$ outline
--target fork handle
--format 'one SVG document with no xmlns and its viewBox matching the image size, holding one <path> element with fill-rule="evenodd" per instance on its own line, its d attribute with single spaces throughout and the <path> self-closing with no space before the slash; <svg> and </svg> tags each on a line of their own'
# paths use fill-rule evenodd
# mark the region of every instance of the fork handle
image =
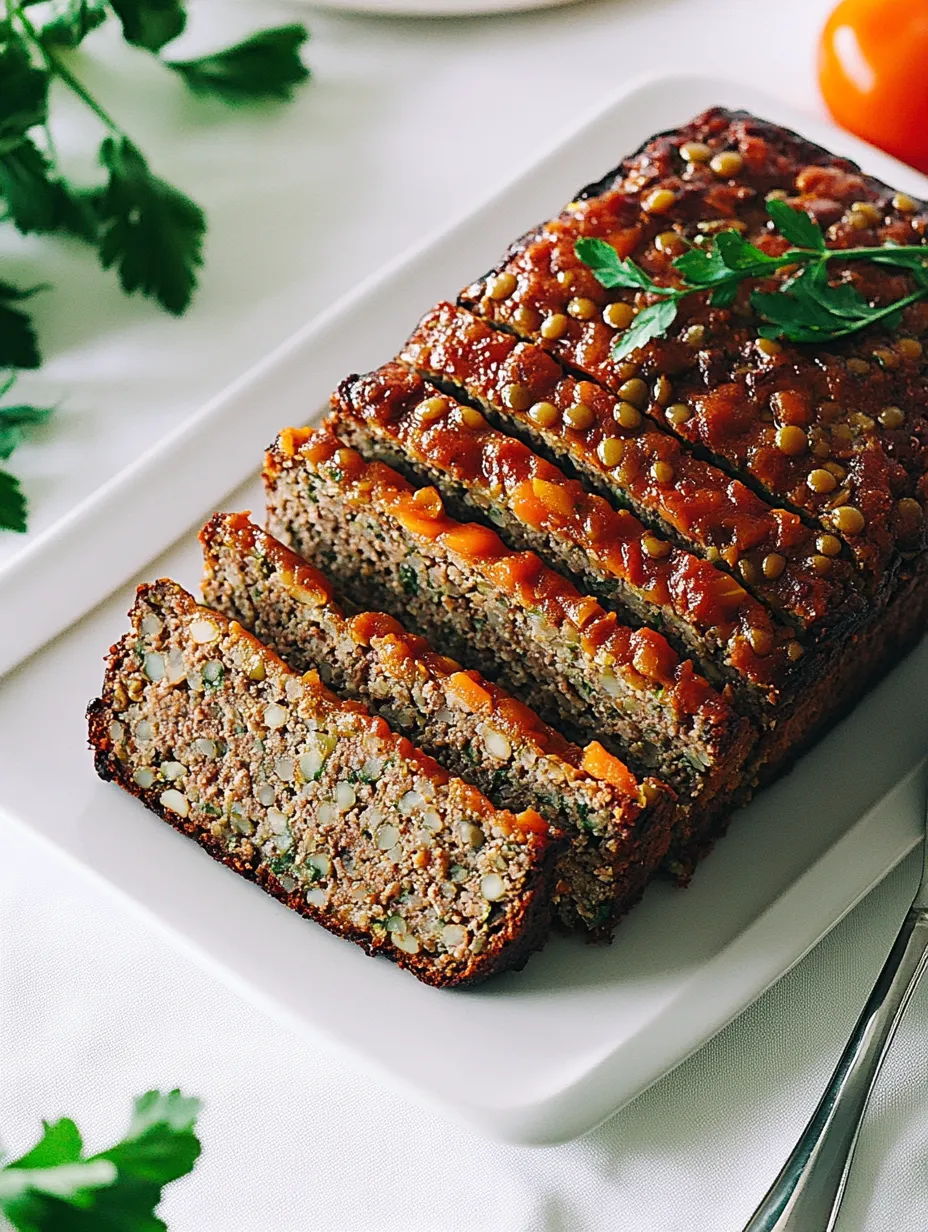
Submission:
<svg viewBox="0 0 928 1232">
<path fill-rule="evenodd" d="M 914 906 L 909 910 L 890 953 L 819 1104 L 789 1158 L 743 1232 L 832 1232 L 841 1202 L 867 1101 L 904 1009 L 928 961 L 928 907 Z"/>
</svg>

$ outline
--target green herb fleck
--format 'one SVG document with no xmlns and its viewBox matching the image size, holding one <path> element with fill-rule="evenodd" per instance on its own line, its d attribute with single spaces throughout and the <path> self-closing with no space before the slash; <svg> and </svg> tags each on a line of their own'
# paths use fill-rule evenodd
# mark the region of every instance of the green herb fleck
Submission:
<svg viewBox="0 0 928 1232">
<path fill-rule="evenodd" d="M 405 563 L 400 563 L 398 570 L 400 581 L 404 591 L 408 594 L 414 596 L 419 593 L 419 585 L 417 572 L 413 567 Z"/>
</svg>

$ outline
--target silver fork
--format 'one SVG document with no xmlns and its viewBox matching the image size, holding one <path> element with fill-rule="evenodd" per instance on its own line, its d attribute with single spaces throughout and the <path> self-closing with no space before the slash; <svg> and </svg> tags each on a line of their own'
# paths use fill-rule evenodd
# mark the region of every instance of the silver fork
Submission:
<svg viewBox="0 0 928 1232">
<path fill-rule="evenodd" d="M 840 1207 L 868 1099 L 902 1015 L 928 961 L 928 832 L 925 836 L 921 882 L 888 957 L 819 1104 L 789 1158 L 743 1232 L 832 1232 Z"/>
</svg>

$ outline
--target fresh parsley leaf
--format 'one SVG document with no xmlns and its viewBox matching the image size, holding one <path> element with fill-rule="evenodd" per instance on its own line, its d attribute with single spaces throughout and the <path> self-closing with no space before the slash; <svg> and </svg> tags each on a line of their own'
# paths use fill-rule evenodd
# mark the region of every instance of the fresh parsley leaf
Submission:
<svg viewBox="0 0 928 1232">
<path fill-rule="evenodd" d="M 826 252 L 825 237 L 820 227 L 804 210 L 796 209 L 777 199 L 773 199 L 767 202 L 767 210 L 777 229 L 791 244 L 801 248 L 811 249 L 818 252 Z"/>
<path fill-rule="evenodd" d="M 724 308 L 729 307 L 733 304 L 737 296 L 740 283 L 735 281 L 714 288 L 710 296 L 710 304 L 714 307 Z"/>
<path fill-rule="evenodd" d="M 714 244 L 705 249 L 692 248 L 675 259 L 673 263 L 674 267 L 692 287 L 710 287 L 722 282 L 726 282 L 731 279 L 732 271 L 725 262 L 720 252 Z"/>
<path fill-rule="evenodd" d="M 166 1126 L 178 1133 L 184 1133 L 192 1131 L 202 1103 L 196 1098 L 183 1096 L 179 1090 L 175 1089 L 167 1093 L 151 1090 L 135 1100 L 133 1115 L 126 1138 L 138 1138 L 152 1128 L 158 1126 Z"/>
<path fill-rule="evenodd" d="M 0 1171 L 0 1213 L 19 1232 L 166 1232 L 166 1225 L 155 1213 L 165 1185 L 192 1170 L 201 1150 L 193 1128 L 200 1104 L 175 1091 L 165 1094 L 153 1090 L 136 1102 L 135 1114 L 125 1139 L 108 1150 L 85 1159 L 80 1136 L 74 1123 L 66 1120 L 45 1128 L 43 1139 L 29 1154 Z"/>
<path fill-rule="evenodd" d="M 94 1190 L 112 1185 L 117 1177 L 117 1170 L 111 1162 L 101 1160 L 90 1162 L 63 1163 L 43 1168 L 20 1169 L 9 1167 L 0 1172 L 0 1210 L 6 1204 L 29 1195 L 45 1195 L 67 1200 L 70 1205 L 84 1210 L 93 1204 Z"/>
<path fill-rule="evenodd" d="M 873 308 L 851 283 L 843 282 L 833 285 L 829 283 L 826 263 L 820 262 L 806 267 L 784 284 L 783 290 L 797 300 L 812 300 L 821 308 L 827 311 L 832 318 L 842 318 L 846 320 L 867 320 L 873 315 Z"/>
<path fill-rule="evenodd" d="M 42 423 L 52 412 L 53 408 L 42 408 L 25 405 L 0 406 L 0 460 L 8 459 L 21 442 L 24 435 L 23 429 Z"/>
<path fill-rule="evenodd" d="M 43 1135 L 38 1143 L 18 1159 L 6 1163 L 3 1169 L 12 1168 L 21 1169 L 44 1168 L 63 1163 L 75 1162 L 80 1160 L 83 1148 L 82 1138 L 75 1122 L 67 1117 L 53 1123 L 43 1122 Z"/>
<path fill-rule="evenodd" d="M 0 154 L 18 144 L 29 129 L 44 123 L 47 117 L 48 74 L 33 63 L 27 46 L 8 22 L 0 22 Z"/>
<path fill-rule="evenodd" d="M 631 327 L 613 341 L 612 355 L 619 360 L 651 339 L 665 333 L 675 319 L 679 302 L 690 294 L 708 291 L 710 305 L 721 308 L 731 307 L 742 283 L 750 279 L 766 278 L 787 265 L 800 267 L 773 292 L 753 291 L 749 302 L 763 321 L 758 327 L 759 336 L 805 343 L 834 340 L 876 324 L 891 331 L 899 328 L 904 307 L 928 297 L 928 245 L 828 249 L 820 226 L 806 214 L 776 199 L 768 202 L 768 213 L 783 236 L 795 246 L 779 256 L 767 255 L 733 229 L 718 232 L 704 248 L 693 247 L 674 260 L 673 267 L 682 280 L 681 287 L 659 287 L 630 259 L 620 260 L 612 247 L 600 240 L 586 237 L 575 242 L 575 252 L 603 285 L 642 288 L 661 298 L 637 315 Z M 917 289 L 891 305 L 871 305 L 849 281 L 829 282 L 829 260 L 849 261 L 864 259 L 905 269 L 915 279 Z"/>
<path fill-rule="evenodd" d="M 104 268 L 117 267 L 121 285 L 127 294 L 137 291 L 158 301 L 169 312 L 180 315 L 187 308 L 197 283 L 197 270 L 202 266 L 202 242 L 206 224 L 203 210 L 181 192 L 153 174 L 139 150 L 126 138 L 107 137 L 101 148 L 100 159 L 109 172 L 109 180 L 99 207 L 103 228 L 99 254 Z"/>
<path fill-rule="evenodd" d="M 0 156 L 0 195 L 6 203 L 9 218 L 21 233 L 65 231 L 90 241 L 95 239 L 98 227 L 89 194 L 80 192 L 54 176 L 47 158 L 30 139 L 24 139 L 19 145 Z"/>
<path fill-rule="evenodd" d="M 27 314 L 11 305 L 29 297 L 34 290 L 24 290 L 0 281 L 0 368 L 33 369 L 39 367 L 41 362 L 36 334 L 31 320 Z"/>
<path fill-rule="evenodd" d="M 125 39 L 131 44 L 155 53 L 183 32 L 186 24 L 186 15 L 183 0 L 109 0 L 120 21 Z"/>
<path fill-rule="evenodd" d="M 745 240 L 741 234 L 736 231 L 723 231 L 714 236 L 714 245 L 722 260 L 729 270 L 740 273 L 743 277 L 764 276 L 783 264 L 783 258 L 772 257 Z"/>
<path fill-rule="evenodd" d="M 637 314 L 629 327 L 615 338 L 612 354 L 617 359 L 621 359 L 654 338 L 664 335 L 676 318 L 678 307 L 677 298 L 666 298 L 650 305 Z"/>
<path fill-rule="evenodd" d="M 27 530 L 27 503 L 18 480 L 10 473 L 0 470 L 0 528 L 22 533 Z M 0 1201 L 0 1212 L 3 1212 L 3 1205 Z"/>
<path fill-rule="evenodd" d="M 576 241 L 575 252 L 578 258 L 591 269 L 594 275 L 601 285 L 607 288 L 641 289 L 654 293 L 666 294 L 669 289 L 655 284 L 646 272 L 629 259 L 620 259 L 614 247 L 604 241 L 589 237 L 585 237 Z"/>
<path fill-rule="evenodd" d="M 108 12 L 105 0 L 65 0 L 64 4 L 56 7 L 50 20 L 45 23 L 41 30 L 41 40 L 44 46 L 72 49 L 78 47 L 85 37 L 100 26 L 107 20 Z"/>
<path fill-rule="evenodd" d="M 768 275 L 785 262 L 780 259 L 769 256 L 744 239 L 737 231 L 727 230 L 716 234 L 707 248 L 703 249 L 694 248 L 683 254 L 674 261 L 674 268 L 681 273 L 691 288 L 704 288 L 717 287 L 732 282 L 736 284 L 746 277 Z"/>
<path fill-rule="evenodd" d="M 299 23 L 261 31 L 227 49 L 197 59 L 184 61 L 167 61 L 168 66 L 181 75 L 189 87 L 198 93 L 212 93 L 231 103 L 252 99 L 278 99 L 286 102 L 291 96 L 294 88 L 307 80 L 311 74 L 301 60 L 300 49 L 308 38 L 308 31 Z"/>
<path fill-rule="evenodd" d="M 31 140 L 24 139 L 21 143 L 0 157 L 0 195 L 5 201 L 10 219 L 21 233 L 53 230 L 55 210 L 54 197 L 45 158 Z"/>
</svg>

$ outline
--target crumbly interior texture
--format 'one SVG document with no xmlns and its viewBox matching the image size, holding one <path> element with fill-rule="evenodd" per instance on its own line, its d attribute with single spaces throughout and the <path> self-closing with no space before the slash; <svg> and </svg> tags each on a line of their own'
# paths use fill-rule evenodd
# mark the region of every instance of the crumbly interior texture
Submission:
<svg viewBox="0 0 928 1232">
<path fill-rule="evenodd" d="M 357 506 L 344 501 L 338 482 L 323 471 L 297 465 L 283 469 L 268 491 L 268 527 L 272 534 L 331 575 L 341 591 L 357 604 L 403 616 L 439 650 L 497 680 L 549 722 L 580 743 L 599 738 L 640 775 L 656 774 L 687 799 L 706 800 L 718 790 L 745 756 L 744 741 L 701 728 L 697 719 L 688 729 L 662 701 L 660 686 L 644 680 L 635 688 L 576 640 L 570 641 L 539 612 L 526 609 L 437 542 L 422 541 L 412 535 L 375 502 Z"/>
<path fill-rule="evenodd" d="M 537 815 L 531 822 L 494 809 L 479 792 L 457 780 L 357 704 L 339 702 L 314 675 L 302 679 L 236 624 L 198 604 L 175 584 L 165 581 L 141 588 L 132 615 L 132 630 L 111 651 L 102 697 L 89 708 L 90 735 L 100 776 L 114 779 L 221 860 L 306 916 L 413 971 L 424 982 L 444 986 L 471 983 L 499 970 L 520 966 L 544 938 L 551 912 L 551 891 L 557 847 Z"/>
<path fill-rule="evenodd" d="M 301 565 L 286 548 L 234 515 L 214 517 L 202 533 L 206 565 L 203 589 L 207 604 L 244 625 L 300 673 L 315 667 L 338 694 L 361 700 L 456 775 L 480 788 L 498 807 L 516 810 L 532 808 L 569 835 L 569 845 L 558 860 L 554 899 L 560 921 L 604 934 L 637 898 L 667 852 L 671 836 L 672 813 L 669 794 L 648 783 L 635 799 L 578 768 L 583 752 L 574 746 L 560 753 L 471 707 L 465 699 L 473 693 L 506 709 L 507 698 L 486 682 L 462 693 L 461 673 L 440 669 L 428 655 L 403 653 L 408 640 L 391 634 L 360 639 L 360 620 L 352 620 L 317 587 L 299 585 Z"/>
<path fill-rule="evenodd" d="M 714 624 L 701 628 L 683 619 L 669 603 L 659 604 L 618 574 L 607 573 L 592 553 L 570 538 L 544 526 L 533 526 L 518 518 L 506 498 L 478 483 L 465 484 L 443 469 L 402 448 L 383 432 L 346 414 L 337 414 L 327 421 L 340 438 L 359 451 L 364 458 L 384 461 L 415 483 L 438 487 L 448 513 L 462 521 L 475 519 L 494 528 L 507 545 L 517 550 L 533 550 L 551 567 L 572 581 L 582 593 L 595 596 L 606 610 L 614 611 L 622 622 L 635 626 L 646 625 L 660 631 L 683 657 L 691 657 L 702 675 L 718 688 L 730 683 L 743 712 L 764 722 L 770 714 L 766 688 L 754 686 L 730 661 L 728 644 Z"/>
</svg>

